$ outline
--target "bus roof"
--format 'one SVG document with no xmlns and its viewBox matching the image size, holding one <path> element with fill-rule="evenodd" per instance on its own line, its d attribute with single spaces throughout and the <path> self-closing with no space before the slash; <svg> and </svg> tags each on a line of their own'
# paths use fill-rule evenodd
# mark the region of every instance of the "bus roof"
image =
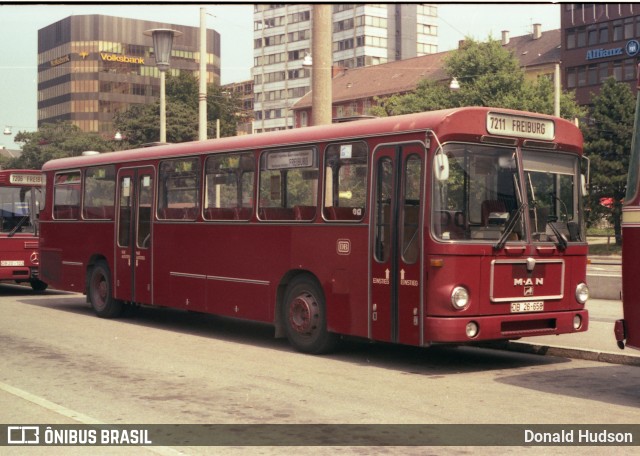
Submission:
<svg viewBox="0 0 640 456">
<path fill-rule="evenodd" d="M 390 135 L 404 132 L 433 130 L 442 142 L 458 137 L 462 140 L 487 135 L 487 116 L 489 112 L 542 119 L 553 120 L 556 126 L 554 142 L 576 152 L 581 152 L 582 144 L 582 136 L 578 128 L 569 121 L 546 115 L 513 110 L 484 107 L 464 107 L 458 108 L 362 120 L 351 122 L 309 127 L 208 140 L 173 144 L 95 155 L 71 157 L 52 160 L 44 164 L 42 171 L 65 169 L 111 163 L 135 162 L 146 160 L 202 154 L 206 153 L 254 150 L 322 141 L 327 142 L 365 137 Z"/>
</svg>

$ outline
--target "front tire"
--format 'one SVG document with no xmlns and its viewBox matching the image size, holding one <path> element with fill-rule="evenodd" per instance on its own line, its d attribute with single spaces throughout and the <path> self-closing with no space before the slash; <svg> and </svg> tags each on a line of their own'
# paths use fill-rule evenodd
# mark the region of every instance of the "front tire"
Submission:
<svg viewBox="0 0 640 456">
<path fill-rule="evenodd" d="M 91 272 L 89 286 L 89 297 L 92 307 L 98 316 L 102 318 L 114 318 L 120 316 L 123 310 L 123 305 L 121 301 L 114 299 L 111 286 L 111 281 L 109 269 L 106 263 L 101 261 L 94 266 Z"/>
<path fill-rule="evenodd" d="M 38 279 L 32 279 L 30 282 L 33 291 L 38 292 L 42 292 L 46 290 L 48 286 L 48 284 Z"/>
<path fill-rule="evenodd" d="M 307 275 L 302 275 L 294 279 L 287 288 L 283 309 L 283 320 L 287 337 L 291 345 L 297 350 L 305 353 L 314 354 L 326 353 L 335 349 L 339 336 L 327 330 L 326 306 L 323 293 L 321 288 L 313 278 Z"/>
</svg>

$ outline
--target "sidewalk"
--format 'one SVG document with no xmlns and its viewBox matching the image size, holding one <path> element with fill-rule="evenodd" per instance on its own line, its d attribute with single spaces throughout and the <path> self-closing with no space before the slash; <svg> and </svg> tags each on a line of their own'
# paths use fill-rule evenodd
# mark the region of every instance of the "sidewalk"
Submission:
<svg viewBox="0 0 640 456">
<path fill-rule="evenodd" d="M 589 328 L 586 332 L 553 336 L 541 336 L 521 339 L 517 341 L 508 342 L 503 348 L 508 350 L 542 355 L 563 357 L 627 365 L 640 366 L 640 351 L 630 348 L 618 349 L 613 329 L 615 320 L 622 318 L 622 301 L 614 300 L 593 299 L 588 301 L 586 306 L 589 311 Z"/>
</svg>

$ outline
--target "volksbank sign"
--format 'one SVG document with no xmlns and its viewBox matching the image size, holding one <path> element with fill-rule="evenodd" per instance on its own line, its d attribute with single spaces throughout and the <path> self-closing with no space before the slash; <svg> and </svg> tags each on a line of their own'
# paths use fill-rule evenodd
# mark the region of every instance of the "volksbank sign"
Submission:
<svg viewBox="0 0 640 456">
<path fill-rule="evenodd" d="M 130 63 L 144 65 L 144 57 L 131 57 L 124 55 L 113 54 L 107 53 L 100 53 L 100 56 L 103 61 L 117 62 L 124 63 Z"/>
<path fill-rule="evenodd" d="M 626 51 L 626 54 L 632 57 L 636 55 L 640 52 L 640 42 L 634 39 L 627 42 L 624 48 L 602 49 L 588 50 L 586 56 L 586 60 L 591 60 L 604 58 L 623 55 Z"/>
</svg>

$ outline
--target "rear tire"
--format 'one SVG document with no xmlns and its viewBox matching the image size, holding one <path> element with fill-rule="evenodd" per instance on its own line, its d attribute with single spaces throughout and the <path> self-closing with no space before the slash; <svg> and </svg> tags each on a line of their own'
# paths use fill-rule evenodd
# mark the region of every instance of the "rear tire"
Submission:
<svg viewBox="0 0 640 456">
<path fill-rule="evenodd" d="M 326 306 L 322 290 L 314 279 L 307 275 L 302 275 L 295 278 L 289 285 L 286 291 L 282 317 L 287 337 L 291 345 L 298 351 L 311 354 L 318 354 L 330 352 L 336 347 L 339 339 L 337 334 L 331 333 L 327 329 Z"/>
<path fill-rule="evenodd" d="M 123 310 L 123 303 L 113 298 L 110 273 L 108 266 L 104 261 L 99 261 L 93 268 L 90 275 L 89 290 L 89 298 L 92 306 L 97 315 L 102 318 L 114 318 L 120 316 Z"/>
</svg>

